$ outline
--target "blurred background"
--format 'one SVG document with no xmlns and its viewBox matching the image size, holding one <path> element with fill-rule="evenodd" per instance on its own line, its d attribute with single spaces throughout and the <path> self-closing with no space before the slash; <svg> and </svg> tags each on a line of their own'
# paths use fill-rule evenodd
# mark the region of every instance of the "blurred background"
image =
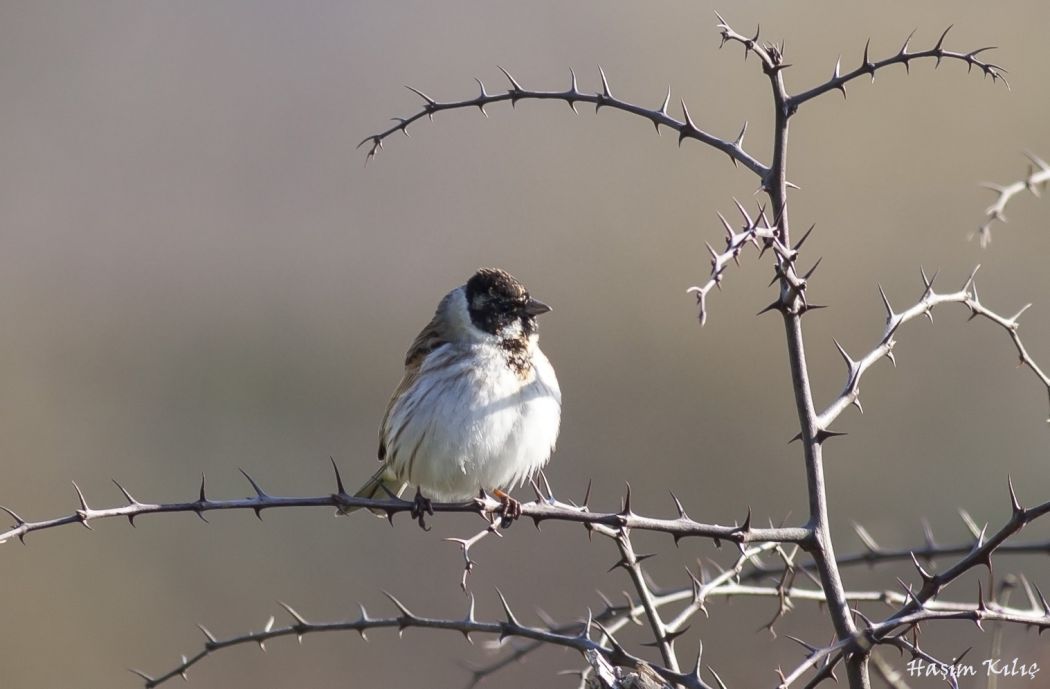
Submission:
<svg viewBox="0 0 1050 689">
<path fill-rule="evenodd" d="M 239 466 L 277 495 L 330 493 L 330 455 L 355 485 L 375 469 L 376 424 L 401 371 L 403 353 L 442 295 L 483 264 L 507 268 L 556 309 L 543 319 L 543 347 L 556 366 L 565 396 L 561 442 L 548 474 L 558 494 L 579 500 L 590 478 L 595 509 L 617 508 L 626 481 L 641 513 L 670 515 L 672 486 L 696 519 L 730 524 L 752 507 L 757 522 L 804 520 L 806 499 L 794 412 L 779 317 L 752 317 L 773 298 L 770 263 L 751 253 L 710 299 L 710 322 L 700 330 L 689 288 L 708 276 L 706 241 L 722 241 L 716 212 L 733 213 L 732 197 L 753 204 L 756 179 L 718 154 L 621 113 L 532 101 L 440 115 L 392 139 L 368 167 L 357 141 L 420 105 L 405 83 L 440 99 L 474 97 L 474 75 L 502 90 L 501 64 L 528 88 L 563 89 L 575 67 L 583 90 L 599 89 L 598 62 L 620 98 L 658 108 L 669 83 L 702 128 L 730 139 L 748 119 L 747 150 L 767 162 L 772 114 L 766 79 L 736 45 L 719 51 L 714 8 L 742 32 L 786 42 L 788 86 L 797 92 L 858 63 L 868 36 L 874 57 L 890 55 L 917 26 L 913 48 L 929 47 L 949 23 L 948 49 L 1001 45 L 989 58 L 1009 68 L 1010 91 L 953 63 L 893 68 L 807 105 L 792 122 L 790 168 L 793 227 L 817 226 L 802 263 L 824 257 L 809 294 L 830 307 L 805 320 L 815 393 L 821 406 L 840 390 L 844 374 L 831 338 L 858 355 L 877 343 L 883 320 L 876 282 L 902 307 L 919 298 L 921 264 L 954 289 L 979 262 L 981 299 L 1009 315 L 1032 300 L 1021 330 L 1036 360 L 1050 366 L 1050 204 L 1025 195 L 1012 202 L 987 251 L 968 239 L 993 196 L 977 183 L 1016 180 L 1025 173 L 1024 148 L 1050 158 L 1050 95 L 1039 28 L 1050 22 L 1047 3 L 812 3 L 400 2 L 354 2 L 4 3 L 0 12 L 0 501 L 30 520 L 66 514 L 75 506 L 71 478 L 97 507 L 120 504 L 113 477 L 143 501 L 192 500 L 202 471 L 215 498 L 248 495 Z M 474 534 L 477 518 L 441 517 L 431 533 L 361 515 L 335 521 L 328 510 L 284 510 L 257 519 L 249 513 L 168 516 L 47 531 L 0 547 L 0 682 L 5 687 L 135 687 L 127 666 L 158 675 L 201 646 L 198 621 L 220 636 L 260 629 L 282 599 L 313 620 L 390 611 L 380 589 L 389 589 L 420 614 L 462 616 L 461 554 L 440 538 Z M 862 548 L 849 524 L 860 521 L 884 546 L 920 545 L 922 517 L 945 543 L 966 540 L 958 507 L 995 526 L 1008 516 L 1007 475 L 1028 504 L 1050 499 L 1046 392 L 1017 361 L 1004 332 L 949 305 L 900 333 L 896 369 L 883 362 L 864 380 L 865 415 L 847 411 L 825 456 L 835 539 L 841 555 Z M 461 686 L 492 656 L 453 634 L 330 635 L 229 651 L 192 669 L 194 687 Z M 566 524 L 520 525 L 499 542 L 483 542 L 472 582 L 481 615 L 499 614 L 493 587 L 499 585 L 527 622 L 537 607 L 569 620 L 630 585 L 610 545 Z M 712 603 L 710 619 L 697 619 L 681 647 L 705 641 L 705 657 L 733 687 L 772 685 L 774 667 L 801 661 L 797 646 L 758 629 L 775 613 L 771 600 Z M 638 536 L 659 583 L 681 587 L 697 557 L 732 558 L 704 544 Z M 573 686 L 577 655 L 546 650 L 494 680 L 513 686 Z M 948 622 L 926 628 L 926 644 L 947 656 L 973 645 L 972 661 L 990 657 L 991 636 Z M 801 605 L 777 629 L 822 644 L 832 633 L 820 611 Z M 1035 635 L 1008 629 L 1000 656 L 1050 664 Z M 848 588 L 894 588 L 895 570 L 845 572 Z M 1000 564 L 1050 586 L 1045 559 L 1033 556 Z M 973 578 L 948 591 L 949 598 L 974 600 Z M 1020 538 L 1048 539 L 1050 524 L 1036 523 Z M 1005 677 L 998 687 L 1033 687 L 1042 681 Z"/>
</svg>

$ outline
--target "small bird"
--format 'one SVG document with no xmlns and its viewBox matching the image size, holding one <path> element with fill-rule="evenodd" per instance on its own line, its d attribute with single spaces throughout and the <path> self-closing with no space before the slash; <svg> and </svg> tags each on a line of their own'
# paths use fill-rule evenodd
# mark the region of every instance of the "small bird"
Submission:
<svg viewBox="0 0 1050 689">
<path fill-rule="evenodd" d="M 429 499 L 451 502 L 469 500 L 484 490 L 500 499 L 505 520 L 520 515 L 520 504 L 506 493 L 536 474 L 548 461 L 555 447 L 560 425 L 561 393 L 553 367 L 538 346 L 537 317 L 552 308 L 533 298 L 523 284 L 503 270 L 484 267 L 442 299 L 433 318 L 414 340 L 406 355 L 404 375 L 389 402 L 380 427 L 378 457 L 383 466 L 354 496 L 375 499 L 401 495 L 408 483 L 417 487 L 416 517 L 429 507 Z"/>
</svg>

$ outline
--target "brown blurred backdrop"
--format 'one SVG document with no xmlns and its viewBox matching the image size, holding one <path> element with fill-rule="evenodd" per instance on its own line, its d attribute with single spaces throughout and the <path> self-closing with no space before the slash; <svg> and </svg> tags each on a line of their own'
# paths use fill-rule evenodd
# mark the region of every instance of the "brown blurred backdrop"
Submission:
<svg viewBox="0 0 1050 689">
<path fill-rule="evenodd" d="M 730 137 L 749 119 L 747 150 L 768 161 L 770 109 L 766 80 L 736 46 L 721 51 L 709 2 L 355 2 L 3 3 L 0 15 L 0 501 L 31 519 L 69 513 L 74 478 L 99 506 L 119 503 L 112 476 L 143 500 L 190 500 L 204 471 L 215 496 L 245 496 L 242 466 L 276 494 L 317 494 L 330 491 L 329 454 L 354 482 L 373 471 L 377 421 L 400 372 L 402 353 L 442 295 L 480 265 L 503 265 L 554 306 L 542 336 L 566 394 L 562 439 L 549 473 L 558 491 L 578 498 L 593 477 L 595 508 L 614 507 L 629 480 L 639 511 L 668 514 L 672 485 L 695 518 L 723 523 L 744 517 L 802 520 L 806 503 L 788 379 L 779 318 L 751 316 L 772 298 L 769 263 L 748 257 L 711 299 L 710 323 L 701 331 L 686 288 L 707 276 L 706 240 L 721 241 L 715 212 L 751 200 L 756 180 L 717 154 L 621 114 L 540 102 L 445 114 L 394 139 L 366 169 L 357 141 L 420 103 L 402 83 L 443 99 L 474 96 L 473 76 L 502 89 L 501 64 L 530 88 L 564 88 L 574 66 L 585 89 L 600 87 L 595 63 L 603 64 L 617 96 L 657 108 L 669 83 L 702 127 Z M 988 251 L 966 240 L 991 197 L 977 182 L 1012 180 L 1025 171 L 1024 148 L 1050 158 L 1045 42 L 1047 3 L 897 3 L 868 4 L 744 2 L 717 6 L 736 28 L 786 42 L 789 86 L 797 91 L 829 76 L 839 55 L 852 68 L 870 35 L 874 56 L 888 55 L 918 26 L 913 46 L 926 48 L 952 22 L 947 48 L 1001 45 L 992 58 L 1010 69 L 1011 92 L 954 64 L 894 68 L 803 108 L 791 131 L 794 226 L 818 225 L 807 258 L 825 257 L 811 288 L 812 300 L 833 306 L 806 321 L 817 399 L 838 393 L 843 373 L 831 337 L 857 353 L 874 344 L 883 324 L 876 282 L 901 306 L 918 297 L 920 264 L 957 286 L 978 262 L 982 299 L 1008 313 L 1033 300 L 1022 330 L 1035 357 L 1050 365 L 1050 204 L 1018 198 Z M 214 515 L 210 527 L 188 514 L 52 531 L 0 547 L 0 683 L 5 687 L 134 687 L 128 665 L 159 673 L 200 646 L 199 621 L 221 636 L 261 627 L 281 598 L 318 620 L 384 609 L 381 588 L 423 613 L 461 615 L 460 555 L 439 537 L 473 533 L 475 519 L 440 519 L 432 533 L 365 517 L 336 522 L 326 510 Z M 860 521 L 886 545 L 918 544 L 924 515 L 945 542 L 965 538 L 956 507 L 997 525 L 1007 514 L 1006 475 L 1029 503 L 1050 498 L 1046 393 L 1016 361 L 1004 333 L 947 307 L 901 334 L 896 370 L 883 363 L 865 380 L 865 416 L 850 411 L 840 424 L 851 435 L 828 446 L 828 481 L 839 552 L 859 548 L 849 522 Z M 207 660 L 190 674 L 196 687 L 463 686 L 468 676 L 457 662 L 483 663 L 488 655 L 450 636 L 411 631 L 400 642 L 392 632 L 273 643 L 265 656 L 250 647 Z M 473 584 L 482 614 L 497 614 L 493 586 L 499 585 L 528 621 L 535 606 L 569 619 L 628 585 L 610 547 L 567 525 L 549 524 L 540 537 L 525 523 L 497 543 L 483 543 Z M 716 603 L 688 634 L 732 686 L 769 686 L 774 666 L 800 660 L 795 646 L 754 630 L 774 612 L 770 602 Z M 714 552 L 702 544 L 642 538 L 658 581 L 683 586 L 682 566 Z M 576 656 L 549 651 L 506 673 L 509 686 L 573 686 L 554 672 L 579 666 Z M 990 637 L 947 626 L 940 651 L 987 657 Z M 831 627 L 809 608 L 780 629 L 822 643 Z M 1050 663 L 1033 635 L 1007 634 L 1004 655 Z M 892 587 L 893 572 L 848 571 L 848 587 Z M 1050 587 L 1044 562 L 1032 557 L 1021 564 Z M 1050 528 L 1038 523 L 1023 538 L 1047 538 Z M 973 598 L 973 582 L 949 593 Z"/>
</svg>

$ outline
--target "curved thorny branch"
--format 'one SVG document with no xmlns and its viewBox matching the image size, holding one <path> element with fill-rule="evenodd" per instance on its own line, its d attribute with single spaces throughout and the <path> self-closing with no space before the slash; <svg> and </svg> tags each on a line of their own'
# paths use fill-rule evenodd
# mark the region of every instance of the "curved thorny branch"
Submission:
<svg viewBox="0 0 1050 689">
<path fill-rule="evenodd" d="M 920 269 L 924 290 L 918 302 L 901 312 L 895 312 L 881 285 L 879 291 L 886 313 L 886 325 L 878 345 L 858 360 L 853 359 L 836 340 L 836 346 L 847 367 L 847 379 L 841 394 L 818 416 L 818 425 L 821 432 L 828 433 L 831 425 L 850 404 L 863 411 L 860 401 L 860 382 L 865 373 L 877 362 L 885 357 L 895 364 L 893 350 L 896 343 L 895 336 L 900 328 L 906 323 L 921 317 L 933 319 L 933 310 L 938 304 L 957 303 L 966 307 L 970 313 L 970 319 L 981 317 L 999 325 L 1010 337 L 1018 354 L 1020 366 L 1028 367 L 1042 383 L 1050 399 L 1050 378 L 1030 356 L 1019 335 L 1019 318 L 1032 304 L 1027 304 L 1012 316 L 1003 316 L 985 306 L 980 302 L 974 279 L 979 266 L 971 273 L 961 290 L 949 293 L 936 293 L 933 288 L 933 283 L 937 276 L 928 277 L 925 271 Z"/>
<path fill-rule="evenodd" d="M 678 133 L 679 144 L 686 139 L 697 140 L 728 155 L 732 161 L 743 165 L 764 180 L 770 169 L 742 149 L 747 126 L 746 121 L 735 139 L 719 138 L 699 128 L 694 122 L 684 101 L 680 101 L 683 120 L 676 119 L 668 113 L 672 94 L 669 87 L 659 109 L 649 109 L 617 98 L 612 94 L 605 71 L 598 66 L 603 88 L 601 92 L 585 92 L 580 90 L 575 72 L 570 70 L 571 84 L 565 91 L 540 91 L 523 88 L 508 71 L 499 67 L 511 85 L 507 92 L 489 93 L 481 79 L 475 79 L 481 91 L 475 98 L 455 101 L 436 101 L 412 86 L 405 86 L 424 100 L 423 108 L 410 116 L 393 118 L 397 124 L 383 131 L 368 136 L 358 144 L 358 148 L 369 144 L 366 162 L 375 156 L 390 135 L 400 131 L 408 136 L 408 126 L 423 117 L 431 119 L 436 112 L 477 107 L 487 118 L 486 106 L 508 100 L 513 106 L 520 100 L 555 100 L 565 102 L 577 113 L 576 102 L 593 103 L 596 112 L 604 106 L 648 119 L 654 126 L 659 135 L 661 125 Z"/>
<path fill-rule="evenodd" d="M 996 221 L 1006 223 L 1005 209 L 1010 200 L 1015 196 L 1027 190 L 1037 197 L 1050 181 L 1050 164 L 1030 152 L 1025 152 L 1030 162 L 1027 175 L 1022 179 L 1006 185 L 999 185 L 985 182 L 982 186 L 996 193 L 997 197 L 994 203 L 987 208 L 985 212 L 986 219 L 978 229 L 976 233 L 982 247 L 987 247 L 991 240 L 991 228 Z"/>
<path fill-rule="evenodd" d="M 187 679 L 189 670 L 209 656 L 236 646 L 255 644 L 265 651 L 265 644 L 274 639 L 295 636 L 300 643 L 309 634 L 354 631 L 366 640 L 368 631 L 379 629 L 397 629 L 400 634 L 407 628 L 439 629 L 460 632 L 469 643 L 473 633 L 497 635 L 496 648 L 502 648 L 512 639 L 527 640 L 529 644 L 507 655 L 513 661 L 547 645 L 571 648 L 580 652 L 597 652 L 615 665 L 634 668 L 646 665 L 666 680 L 692 687 L 709 686 L 693 674 L 692 678 L 649 663 L 625 651 L 612 636 L 644 611 L 644 605 L 608 605 L 601 613 L 589 615 L 585 621 L 564 624 L 524 625 L 516 617 L 503 595 L 497 591 L 506 619 L 499 621 L 479 621 L 475 615 L 474 597 L 470 598 L 466 615 L 461 619 L 423 617 L 413 612 L 394 596 L 385 593 L 399 613 L 393 617 L 371 617 L 362 605 L 358 617 L 352 620 L 312 622 L 286 603 L 278 603 L 291 619 L 288 624 L 278 625 L 272 615 L 259 631 L 219 638 L 203 625 L 198 626 L 205 638 L 202 648 L 191 656 L 183 656 L 178 665 L 160 675 L 152 676 L 140 670 L 132 670 L 151 689 L 176 677 Z M 1050 611 L 1040 593 L 1038 598 L 1026 581 L 1026 590 L 1030 595 L 1030 608 L 1016 608 L 985 600 L 975 604 L 956 602 L 935 602 L 928 605 L 925 614 L 911 616 L 907 621 L 910 625 L 937 620 L 964 620 L 979 624 L 986 622 L 1004 622 L 1043 628 L 1050 626 Z M 707 591 L 709 597 L 758 596 L 774 597 L 785 596 L 792 600 L 825 602 L 820 590 L 801 588 L 748 587 L 729 582 Z M 910 596 L 894 591 L 858 591 L 847 593 L 851 601 L 903 604 Z M 655 596 L 652 605 L 658 608 L 689 599 L 688 592 Z M 793 639 L 811 651 L 806 663 L 811 664 L 813 651 L 821 651 L 820 658 L 832 656 L 844 646 L 838 645 L 818 648 Z M 475 679 L 480 679 L 492 673 L 485 669 L 475 672 Z M 894 644 L 896 636 L 877 643 Z M 884 623 L 871 628 L 882 630 L 888 626 Z M 502 669 L 507 663 L 502 660 L 495 669 Z"/>
</svg>

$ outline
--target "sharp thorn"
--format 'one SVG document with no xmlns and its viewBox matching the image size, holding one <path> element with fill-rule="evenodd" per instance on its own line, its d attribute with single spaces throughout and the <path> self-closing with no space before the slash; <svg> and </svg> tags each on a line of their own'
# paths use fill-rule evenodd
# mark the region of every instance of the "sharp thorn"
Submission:
<svg viewBox="0 0 1050 689">
<path fill-rule="evenodd" d="M 949 32 L 953 27 L 953 25 L 949 25 L 942 33 L 936 44 L 933 49 L 934 51 L 939 52 L 941 51 L 943 43 L 946 37 Z M 939 65 L 942 57 L 938 54 L 937 64 Z"/>
<path fill-rule="evenodd" d="M 409 85 L 405 85 L 405 89 L 406 88 L 416 94 L 422 98 L 427 102 L 428 106 L 432 106 L 436 105 L 436 101 L 431 98 L 419 90 Z"/>
<path fill-rule="evenodd" d="M 83 493 L 78 485 L 75 481 L 71 481 L 74 488 L 78 498 L 81 510 L 86 512 L 90 509 L 87 504 Z"/>
<path fill-rule="evenodd" d="M 539 471 L 539 475 L 544 484 L 544 488 L 547 494 L 547 501 L 554 501 L 555 499 L 549 482 L 544 471 L 541 468 Z"/>
<path fill-rule="evenodd" d="M 606 75 L 601 65 L 598 65 L 598 69 L 600 73 L 603 89 L 603 98 L 611 100 L 613 99 Z"/>
<path fill-rule="evenodd" d="M 512 92 L 520 92 L 523 90 L 521 86 L 507 70 L 500 66 L 497 66 L 500 70 L 505 76 L 512 85 Z"/>
<path fill-rule="evenodd" d="M 1034 584 L 1035 590 L 1037 594 L 1045 616 L 1050 616 L 1050 603 L 1048 603 L 1046 598 L 1042 592 L 1038 584 Z"/>
<path fill-rule="evenodd" d="M 745 120 L 741 129 L 739 133 L 733 143 L 738 148 L 742 145 L 748 126 L 748 122 Z"/>
<path fill-rule="evenodd" d="M 693 130 L 697 129 L 692 119 L 685 102 L 683 98 L 680 102 L 687 127 Z"/>
<path fill-rule="evenodd" d="M 10 517 L 16 521 L 16 527 L 20 527 L 28 523 L 21 518 L 18 514 L 6 506 L 0 505 L 0 509 L 7 513 Z"/>
<path fill-rule="evenodd" d="M 905 41 L 901 49 L 899 50 L 898 55 L 903 56 L 907 56 L 907 50 L 909 46 L 910 42 L 916 31 L 917 30 L 913 29 Z"/>
<path fill-rule="evenodd" d="M 510 607 L 502 591 L 497 586 L 496 591 L 504 611 L 506 617 L 509 624 L 519 628 L 522 626 L 518 621 L 512 612 Z"/>
<path fill-rule="evenodd" d="M 665 98 L 661 107 L 659 111 L 663 116 L 668 116 L 668 110 L 669 103 L 671 96 L 671 90 L 670 86 L 668 86 Z"/>
<path fill-rule="evenodd" d="M 305 618 L 304 618 L 296 611 L 290 606 L 283 602 L 278 601 L 278 603 L 298 624 L 303 625 L 310 625 Z"/>
<path fill-rule="evenodd" d="M 130 505 L 137 505 L 141 504 L 118 482 L 114 479 L 111 479 L 114 484 L 122 493 Z"/>
<path fill-rule="evenodd" d="M 977 264 L 971 273 L 964 286 L 964 290 L 968 289 L 972 289 L 974 284 L 974 280 L 977 273 L 981 266 Z"/>
<path fill-rule="evenodd" d="M 819 266 L 822 260 L 822 257 L 818 257 L 817 261 L 814 264 L 803 276 L 803 280 L 809 280 L 815 272 Z"/>
<path fill-rule="evenodd" d="M 878 288 L 882 301 L 887 312 L 887 318 L 890 319 L 895 315 L 889 300 L 881 284 L 877 283 Z"/>
<path fill-rule="evenodd" d="M 1008 485 L 1012 511 L 1015 516 L 1024 516 L 1025 512 L 1018 499 L 1012 481 L 1012 477 L 1008 476 Z"/>
<path fill-rule="evenodd" d="M 594 620 L 594 625 L 598 627 L 608 641 L 614 653 L 621 655 L 625 653 L 625 651 L 621 644 L 617 641 L 610 631 L 598 620 Z"/>
<path fill-rule="evenodd" d="M 713 668 L 709 666 L 707 671 L 713 676 L 719 687 L 719 689 L 728 689 L 727 686 Z"/>
<path fill-rule="evenodd" d="M 671 496 L 673 500 L 680 519 L 688 519 L 688 515 L 687 515 L 681 502 L 677 496 L 675 495 L 673 491 L 669 491 Z"/>
<path fill-rule="evenodd" d="M 210 644 L 214 644 L 218 643 L 218 639 L 205 627 L 201 624 L 197 625 L 200 630 L 205 636 L 207 640 Z"/>
<path fill-rule="evenodd" d="M 258 498 L 264 498 L 269 497 L 261 488 L 257 483 L 243 468 L 239 468 L 239 470 L 249 482 L 255 491 Z"/>
<path fill-rule="evenodd" d="M 128 671 L 134 674 L 144 680 L 147 684 L 147 686 L 155 686 L 155 679 L 149 675 L 137 669 L 132 668 L 128 668 Z"/>
<path fill-rule="evenodd" d="M 923 580 L 924 584 L 929 581 L 931 581 L 933 577 L 924 569 L 916 556 L 914 552 L 909 552 L 910 556 L 914 566 L 920 575 Z"/>
<path fill-rule="evenodd" d="M 416 617 L 404 604 L 393 595 L 386 591 L 381 591 L 395 606 L 401 614 L 402 618 L 412 619 Z M 362 607 L 362 615 L 364 613 Z"/>
<path fill-rule="evenodd" d="M 341 496 L 345 496 L 347 495 L 340 473 L 338 466 L 333 457 L 330 456 L 330 459 L 337 483 L 337 495 Z"/>
<path fill-rule="evenodd" d="M 790 640 L 803 647 L 807 652 L 811 654 L 819 649 L 819 647 L 815 646 L 796 637 L 788 634 L 784 635 Z"/>
<path fill-rule="evenodd" d="M 803 235 L 796 243 L 792 249 L 797 252 L 803 245 L 809 237 L 815 227 L 815 222 L 807 230 Z"/>
</svg>

